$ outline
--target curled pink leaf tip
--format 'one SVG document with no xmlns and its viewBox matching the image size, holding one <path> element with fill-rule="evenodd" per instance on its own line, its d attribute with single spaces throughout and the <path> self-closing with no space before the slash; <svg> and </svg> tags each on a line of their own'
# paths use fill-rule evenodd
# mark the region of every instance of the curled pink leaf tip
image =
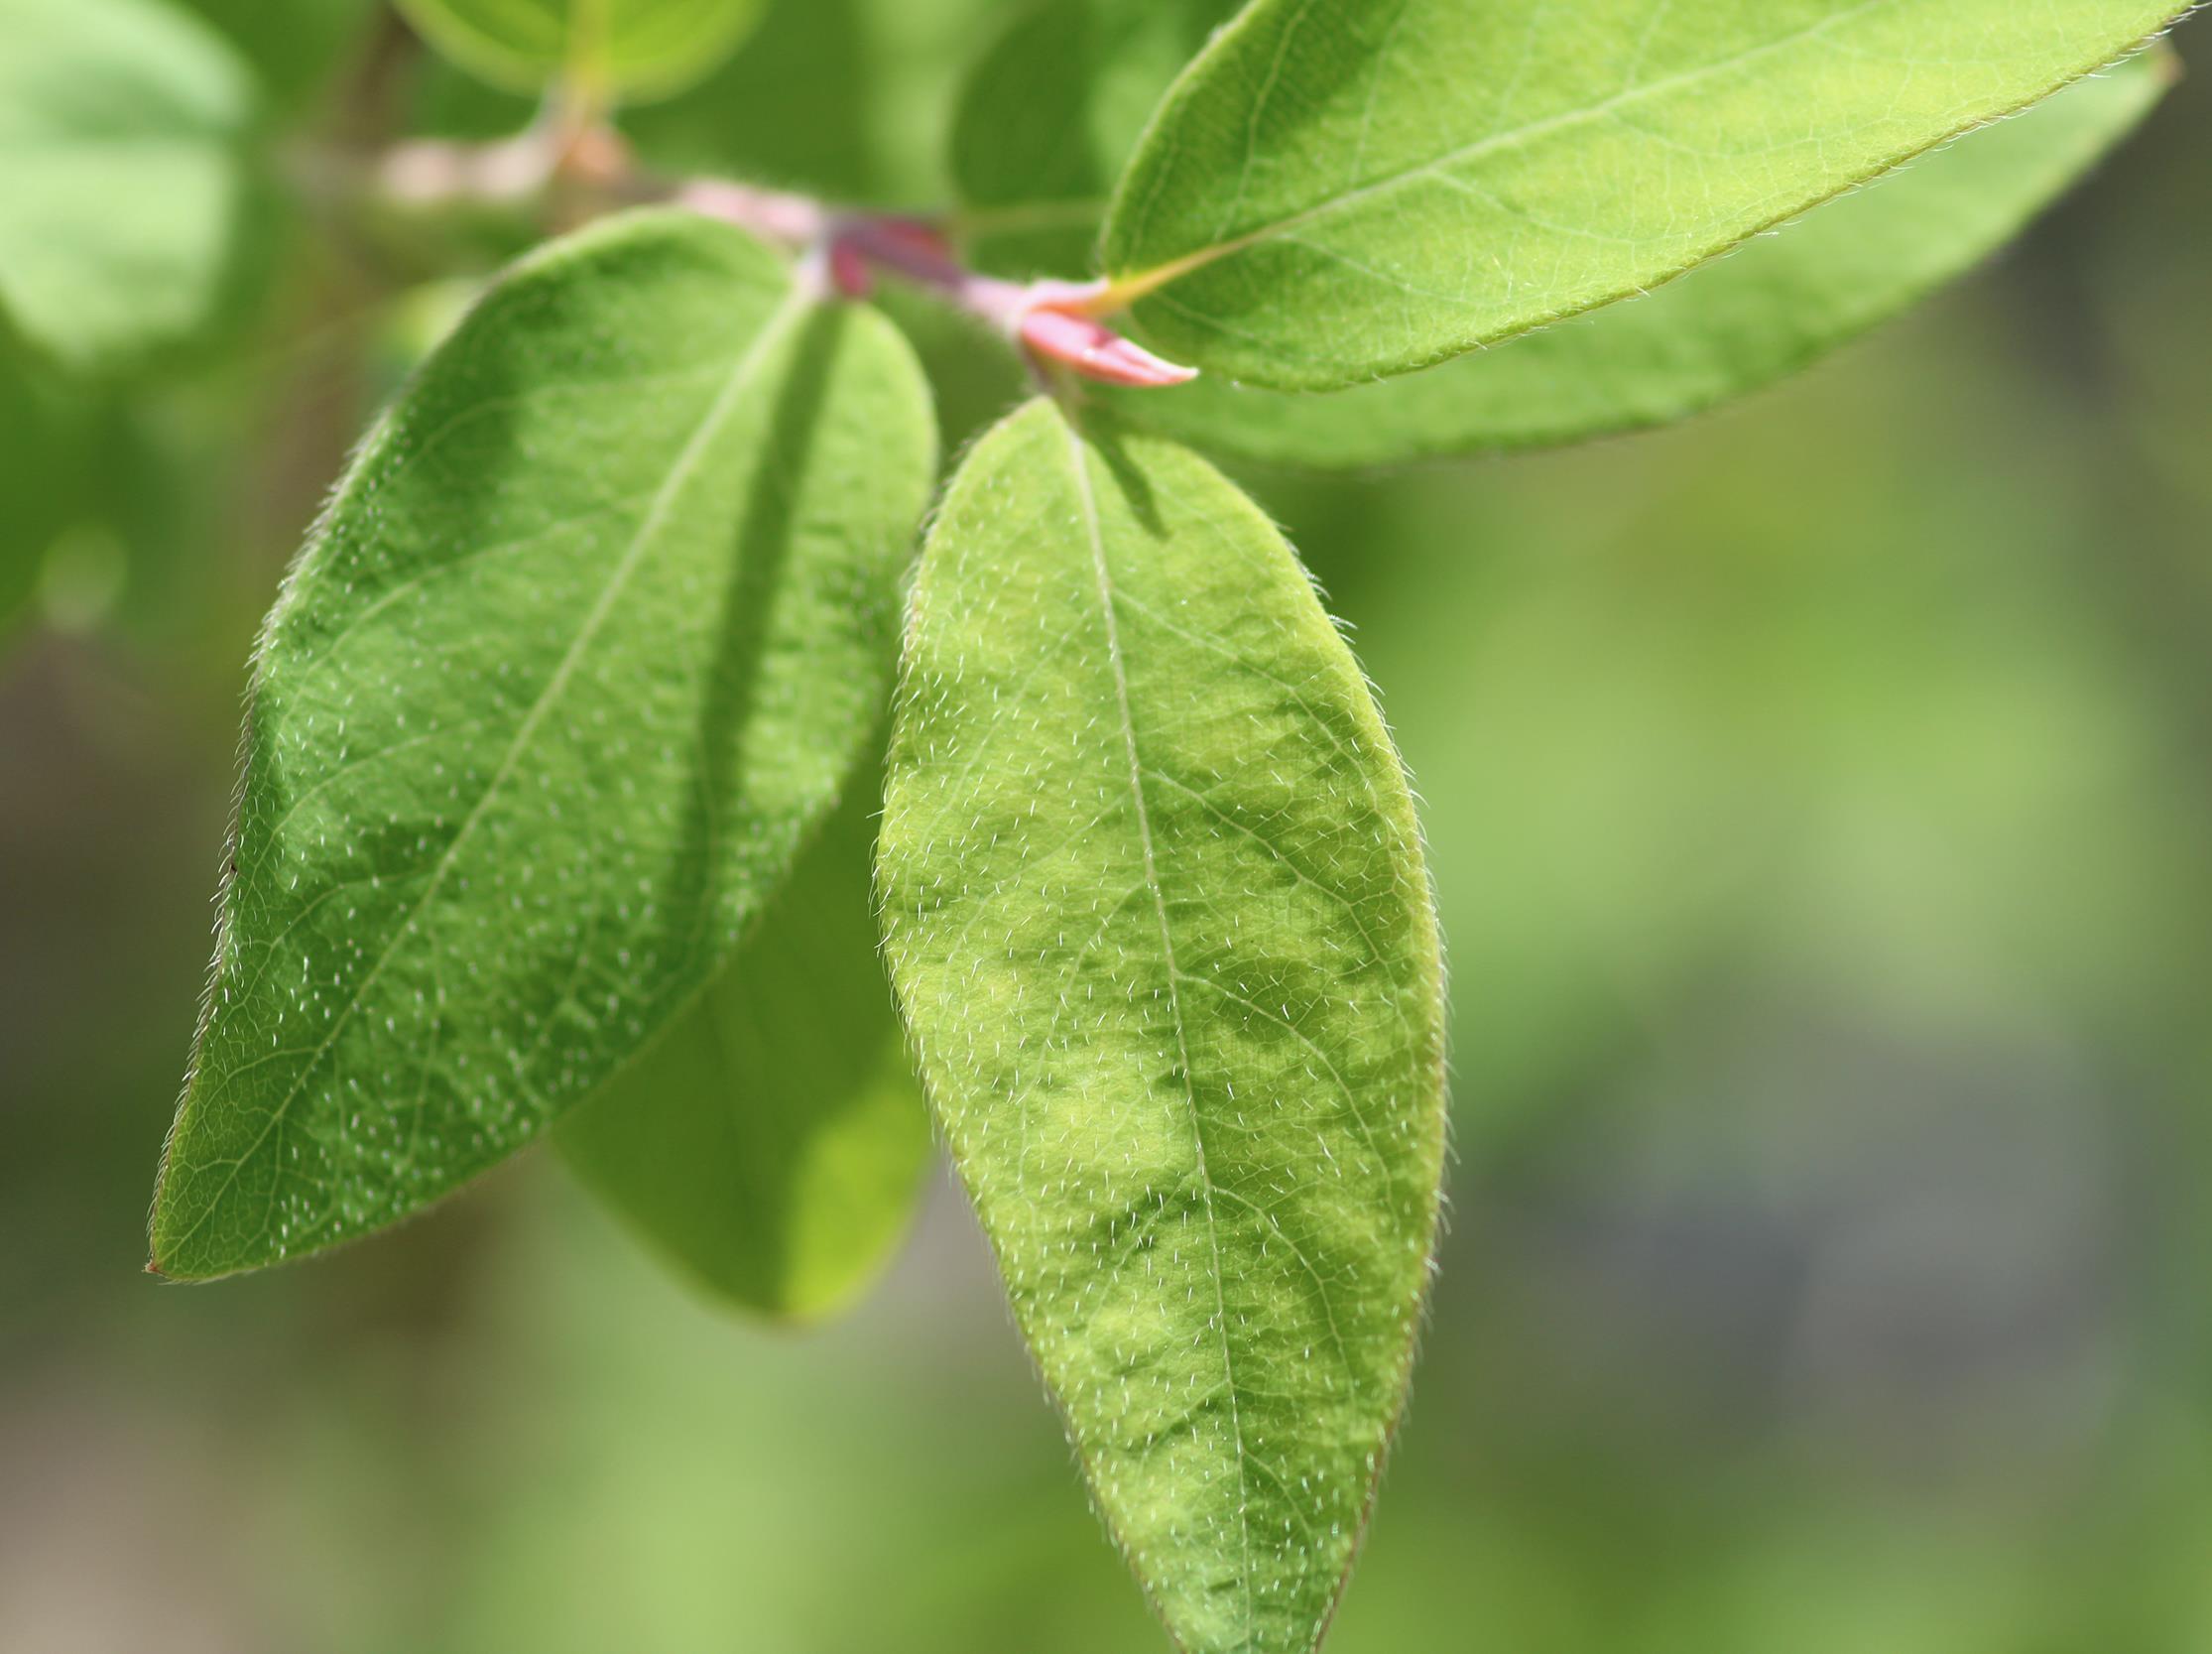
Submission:
<svg viewBox="0 0 2212 1654">
<path fill-rule="evenodd" d="M 1039 357 L 1064 364 L 1081 376 L 1106 383 L 1142 387 L 1164 387 L 1188 382 L 1198 371 L 1159 357 L 1092 318 L 1049 308 L 1034 307 L 1022 315 L 1017 331 L 1023 343 Z"/>
</svg>

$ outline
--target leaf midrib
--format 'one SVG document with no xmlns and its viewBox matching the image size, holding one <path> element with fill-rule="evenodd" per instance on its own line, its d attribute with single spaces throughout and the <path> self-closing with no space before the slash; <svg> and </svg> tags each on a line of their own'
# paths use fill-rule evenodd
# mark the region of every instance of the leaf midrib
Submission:
<svg viewBox="0 0 2212 1654">
<path fill-rule="evenodd" d="M 1126 667 L 1120 642 L 1113 586 L 1083 442 L 1070 416 L 1061 416 L 1074 482 L 1090 549 L 1122 737 L 1145 882 L 1154 902 L 1167 975 L 1167 991 L 1194 1146 L 1195 1168 L 1204 1205 L 1216 1309 L 1215 1322 L 1223 1365 L 1231 1438 L 1236 1457 L 1245 1641 L 1249 1647 L 1253 1618 L 1247 1448 L 1242 1430 L 1236 1377 L 1228 1330 L 1214 1186 L 1210 1175 L 1180 1000 L 1180 981 L 1164 891 L 1158 872 L 1141 761 L 1134 727 Z"/>
<path fill-rule="evenodd" d="M 1306 223 L 1465 162 L 1606 118 L 1655 96 L 1685 89 L 1778 52 L 1786 51 L 1834 28 L 1895 4 L 1899 0 L 1862 0 L 1862 4 L 1823 18 L 1801 30 L 1722 60 L 1614 94 L 1605 99 L 1476 140 L 1233 237 L 1112 281 L 1111 297 L 1119 305 L 1128 305 L 1214 262 L 1290 232 Z M 1251 149 L 1248 142 L 1245 172 L 1249 174 Z"/>
<path fill-rule="evenodd" d="M 394 929 L 391 940 L 348 998 L 299 1076 L 252 1142 L 233 1160 L 228 1174 L 186 1229 L 169 1239 L 167 1249 L 173 1254 L 186 1243 L 220 1207 L 225 1195 L 277 1128 L 441 887 L 463 847 L 519 762 L 544 719 L 560 697 L 721 429 L 740 404 L 756 373 L 809 304 L 807 292 L 796 283 L 734 365 L 729 378 L 683 445 L 574 639 L 520 724 L 505 755 L 437 861 L 421 896 Z"/>
</svg>

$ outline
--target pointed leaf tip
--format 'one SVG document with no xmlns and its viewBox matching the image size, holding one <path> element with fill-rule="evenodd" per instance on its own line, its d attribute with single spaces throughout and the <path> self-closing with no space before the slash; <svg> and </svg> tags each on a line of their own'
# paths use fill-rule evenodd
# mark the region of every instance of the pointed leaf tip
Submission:
<svg viewBox="0 0 2212 1654">
<path fill-rule="evenodd" d="M 934 435 L 922 372 L 896 331 L 863 306 L 817 306 L 767 248 L 729 225 L 672 208 L 607 220 L 532 256 L 500 280 L 430 359 L 363 448 L 274 610 L 257 657 L 235 847 L 205 1022 L 162 1173 L 150 1249 L 165 1272 L 202 1279 L 315 1252 L 409 1215 L 527 1143 L 629 1060 L 706 986 L 831 807 L 872 735 L 895 669 L 901 582 L 934 468 Z"/>
</svg>

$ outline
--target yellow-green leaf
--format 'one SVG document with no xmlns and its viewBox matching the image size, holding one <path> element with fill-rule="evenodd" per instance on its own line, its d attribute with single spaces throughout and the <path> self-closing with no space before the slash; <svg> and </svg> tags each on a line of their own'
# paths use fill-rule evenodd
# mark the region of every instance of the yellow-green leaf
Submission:
<svg viewBox="0 0 2212 1654">
<path fill-rule="evenodd" d="M 927 543 L 912 605 L 878 864 L 887 954 L 930 1101 L 998 1258 L 1018 1320 L 1061 1408 L 1100 1508 L 1156 1607 L 1188 1654 L 1291 1654 L 1317 1642 L 1346 1576 L 1404 1393 L 1436 1220 L 1444 1126 L 1440 966 L 1430 896 L 1406 779 L 1360 673 L 1290 550 L 1253 504 L 1187 449 L 1032 403 L 981 440 L 955 477 Z"/>
<path fill-rule="evenodd" d="M 1664 423 L 1774 382 L 1886 319 L 1986 257 L 2131 133 L 2178 71 L 2172 54 L 2157 49 L 2075 84 L 2032 108 L 1906 165 L 1771 235 L 1759 236 L 1662 288 L 1418 373 L 1322 395 L 1267 391 L 1210 374 L 1171 392 L 1109 393 L 1120 413 L 1220 453 L 1317 467 L 1381 465 L 1418 456 L 1505 450 L 1568 442 Z M 1234 8 L 1224 0 L 1192 0 L 1166 9 L 1143 0 L 1055 0 L 1016 18 L 979 62 L 964 90 L 953 157 L 975 258 L 998 269 L 1069 275 L 1088 269 L 1106 179 L 1135 145 L 1151 107 L 1179 64 Z"/>
<path fill-rule="evenodd" d="M 1162 350 L 1226 376 L 1286 389 L 1329 389 L 1423 366 L 1643 291 L 1971 127 L 2021 108 L 2139 46 L 2186 8 L 2154 0 L 1704 0 L 1692 6 L 1654 0 L 1255 0 L 1177 80 L 1118 187 L 1105 229 L 1105 268 Z"/>
</svg>

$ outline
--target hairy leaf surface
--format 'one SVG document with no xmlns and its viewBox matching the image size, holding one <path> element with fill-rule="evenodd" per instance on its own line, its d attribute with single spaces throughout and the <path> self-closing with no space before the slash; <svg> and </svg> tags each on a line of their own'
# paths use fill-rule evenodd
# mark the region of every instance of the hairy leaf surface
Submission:
<svg viewBox="0 0 2212 1654">
<path fill-rule="evenodd" d="M 75 368 L 103 365 L 176 339 L 208 318 L 220 298 L 245 191 L 242 144 L 255 112 L 250 80 L 230 49 L 203 25 L 150 0 L 0 0 L 0 307 L 21 333 Z"/>
<path fill-rule="evenodd" d="M 1119 413 L 1203 446 L 1260 460 L 1321 467 L 1378 465 L 1422 456 L 1531 447 L 1661 424 L 1772 383 L 1900 312 L 1989 254 L 2130 133 L 2177 72 L 2171 54 L 2156 50 L 2069 87 L 2033 108 L 1907 165 L 1772 235 L 1757 237 L 1645 298 L 1613 305 L 1419 373 L 1323 395 L 1273 392 L 1208 375 L 1173 391 L 1113 395 Z M 956 170 L 978 229 L 970 248 L 1000 269 L 1082 270 L 1103 204 L 1101 180 L 1136 143 L 1154 94 L 1231 4 L 1218 0 L 1163 10 L 1135 0 L 1058 0 L 1016 21 L 979 64 L 964 91 Z M 1037 120 L 1037 141 L 993 147 L 986 134 Z M 1045 109 L 1060 112 L 1059 141 L 1045 142 Z"/>
<path fill-rule="evenodd" d="M 1179 445 L 1088 422 L 1081 433 L 1043 401 L 999 425 L 965 460 L 929 538 L 913 602 L 878 865 L 888 958 L 933 1107 L 998 1257 L 1018 1319 L 1061 1407 L 1105 1517 L 1167 1624 L 1191 1654 L 1304 1650 L 1318 1641 L 1349 1566 L 1405 1384 L 1436 1217 L 1444 1117 L 1438 940 L 1407 781 L 1358 669 L 1290 549 L 1250 501 Z"/>
<path fill-rule="evenodd" d="M 2140 45 L 2183 10 L 2166 0 L 1598 0 L 1566 8 L 1538 0 L 1256 0 L 1177 81 L 1117 188 L 1105 230 L 1104 263 L 1164 351 L 1227 376 L 1282 388 L 1326 389 L 1424 366 L 1646 289 L 1952 136 L 2021 107 Z"/>
<path fill-rule="evenodd" d="M 711 987 L 642 1055 L 558 1125 L 553 1139 L 578 1177 L 657 1252 L 698 1285 L 739 1308 L 782 1318 L 813 1319 L 841 1308 L 879 1272 L 911 1219 L 931 1142 L 927 1116 L 909 1067 L 878 954 L 870 866 L 881 798 L 879 769 L 871 764 L 862 774 Z"/>
<path fill-rule="evenodd" d="M 444 54 L 495 83 L 530 92 L 563 77 L 600 92 L 663 93 L 674 91 L 713 70 L 756 21 L 762 0 L 397 0 L 401 10 Z"/>
<path fill-rule="evenodd" d="M 734 229 L 673 212 L 607 221 L 516 267 L 436 351 L 364 447 L 271 613 L 255 669 L 236 840 L 204 1024 L 161 1180 L 152 1237 L 157 1268 L 182 1276 L 215 1275 L 322 1247 L 396 1219 L 517 1148 L 611 1075 L 707 982 L 838 793 L 876 720 L 895 651 L 897 587 L 931 474 L 933 439 L 919 370 L 889 325 L 867 310 L 818 307 L 769 252 Z"/>
</svg>

